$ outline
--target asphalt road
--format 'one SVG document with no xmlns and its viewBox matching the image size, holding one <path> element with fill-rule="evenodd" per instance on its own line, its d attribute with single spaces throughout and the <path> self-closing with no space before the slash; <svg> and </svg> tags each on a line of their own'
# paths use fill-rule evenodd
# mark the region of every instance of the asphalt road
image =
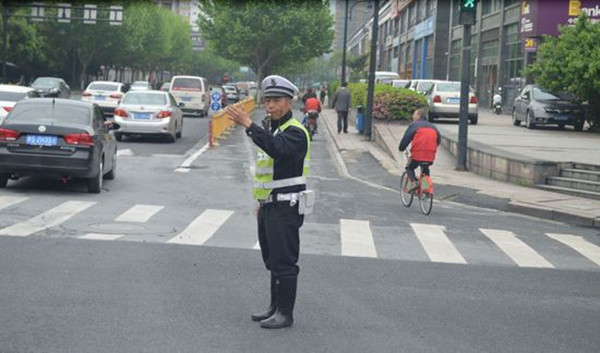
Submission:
<svg viewBox="0 0 600 353">
<path fill-rule="evenodd" d="M 265 331 L 249 320 L 250 313 L 266 305 L 268 278 L 257 249 L 253 204 L 250 194 L 252 145 L 239 128 L 217 148 L 203 152 L 208 119 L 186 118 L 182 139 L 173 144 L 154 139 L 132 139 L 120 142 L 117 178 L 107 182 L 101 195 L 86 194 L 84 182 L 61 184 L 56 180 L 23 179 L 0 191 L 0 333 L 0 352 L 444 352 L 597 352 L 600 341 L 596 326 L 600 316 L 600 264 L 594 262 L 600 240 L 598 231 L 443 201 L 436 202 L 431 216 L 423 216 L 416 207 L 403 208 L 397 193 L 384 186 L 396 182 L 368 155 L 337 155 L 324 129 L 314 138 L 309 185 L 319 196 L 315 214 L 308 217 L 301 232 L 301 272 L 295 326 L 284 331 Z M 179 168 L 192 157 L 190 168 Z M 339 157 L 352 177 L 345 174 Z"/>
</svg>

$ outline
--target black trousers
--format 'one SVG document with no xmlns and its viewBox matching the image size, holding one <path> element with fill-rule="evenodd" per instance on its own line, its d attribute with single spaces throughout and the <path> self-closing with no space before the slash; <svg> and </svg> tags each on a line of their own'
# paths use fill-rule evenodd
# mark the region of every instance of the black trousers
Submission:
<svg viewBox="0 0 600 353">
<path fill-rule="evenodd" d="M 276 277 L 298 277 L 299 269 L 297 263 L 299 256 L 299 230 L 303 223 L 304 216 L 298 214 L 298 205 L 291 207 L 289 202 L 275 202 L 262 205 L 258 212 L 258 238 L 264 263 L 267 269 Z"/>
<path fill-rule="evenodd" d="M 338 117 L 337 125 L 339 134 L 342 130 L 342 127 L 344 132 L 348 132 L 348 111 L 337 111 Z"/>
<path fill-rule="evenodd" d="M 413 160 L 411 160 L 411 162 L 407 165 L 405 169 L 409 177 L 412 181 L 416 181 L 416 177 L 415 170 L 417 167 L 421 166 L 421 172 L 425 175 L 430 175 L 430 173 L 429 166 L 433 164 L 433 162 L 425 162 Z"/>
</svg>

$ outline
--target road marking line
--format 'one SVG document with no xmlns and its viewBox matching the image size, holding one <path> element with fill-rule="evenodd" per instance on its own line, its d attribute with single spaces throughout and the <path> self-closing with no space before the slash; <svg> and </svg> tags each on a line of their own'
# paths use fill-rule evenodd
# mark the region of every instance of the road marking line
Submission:
<svg viewBox="0 0 600 353">
<path fill-rule="evenodd" d="M 60 224 L 95 204 L 97 202 L 73 201 L 67 201 L 52 209 L 28 220 L 0 230 L 0 235 L 21 236 L 27 236 L 40 231 Z"/>
<path fill-rule="evenodd" d="M 466 261 L 444 232 L 444 227 L 436 225 L 410 223 L 414 232 L 431 261 L 436 262 L 466 264 Z"/>
<path fill-rule="evenodd" d="M 28 199 L 27 197 L 4 196 L 0 196 L 0 210 L 7 208 L 16 204 L 24 201 Z"/>
<path fill-rule="evenodd" d="M 134 155 L 132 151 L 129 149 L 125 149 L 121 150 L 118 150 L 117 152 L 117 156 L 132 156 Z"/>
<path fill-rule="evenodd" d="M 122 222 L 135 222 L 142 223 L 146 222 L 159 211 L 164 208 L 164 206 L 148 205 L 139 204 L 134 206 L 125 212 L 115 219 L 115 221 Z"/>
<path fill-rule="evenodd" d="M 255 245 L 253 247 L 254 250 L 261 250 L 260 243 L 257 241 Z"/>
<path fill-rule="evenodd" d="M 597 265 L 600 266 L 600 247 L 590 242 L 586 241 L 583 237 L 574 235 L 566 234 L 547 233 L 548 236 L 570 247 L 584 256 Z"/>
<path fill-rule="evenodd" d="M 78 237 L 78 239 L 97 240 L 105 240 L 110 241 L 118 239 L 124 236 L 125 235 L 113 234 L 108 234 L 92 233 L 88 233 L 88 234 Z"/>
<path fill-rule="evenodd" d="M 201 149 L 197 151 L 185 160 L 179 167 L 174 170 L 177 172 L 182 172 L 186 173 L 189 172 L 190 167 L 193 162 L 201 155 L 207 150 L 209 149 L 209 145 L 207 142 Z"/>
<path fill-rule="evenodd" d="M 376 250 L 370 226 L 370 222 L 368 221 L 341 219 L 340 222 L 341 237 L 342 253 L 343 256 L 368 257 L 377 257 Z"/>
<path fill-rule="evenodd" d="M 212 237 L 216 232 L 227 220 L 233 213 L 233 211 L 207 209 L 198 217 L 182 232 L 173 238 L 167 241 L 169 243 L 195 245 L 202 245 Z"/>
<path fill-rule="evenodd" d="M 480 229 L 480 231 L 490 239 L 507 255 L 520 267 L 551 268 L 555 267 L 529 246 L 521 240 L 512 232 L 503 230 L 487 229 Z"/>
</svg>

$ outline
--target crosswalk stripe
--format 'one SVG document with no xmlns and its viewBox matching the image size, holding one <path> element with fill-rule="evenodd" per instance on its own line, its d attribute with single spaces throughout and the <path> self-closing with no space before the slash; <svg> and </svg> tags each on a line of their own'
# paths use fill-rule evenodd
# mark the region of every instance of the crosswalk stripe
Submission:
<svg viewBox="0 0 600 353">
<path fill-rule="evenodd" d="M 341 235 L 342 255 L 345 256 L 368 257 L 377 257 L 376 250 L 371 230 L 369 221 L 341 219 L 340 222 Z"/>
<path fill-rule="evenodd" d="M 227 220 L 233 213 L 233 211 L 223 210 L 217 210 L 207 209 L 199 216 L 182 232 L 173 238 L 167 241 L 167 243 L 197 245 L 202 245 L 213 236 L 216 232 Z"/>
<path fill-rule="evenodd" d="M 121 150 L 118 150 L 117 152 L 117 156 L 132 156 L 134 155 L 132 151 L 129 149 L 125 149 Z"/>
<path fill-rule="evenodd" d="M 134 206 L 125 212 L 115 219 L 115 221 L 122 222 L 132 222 L 143 223 L 148 221 L 151 217 L 164 208 L 164 206 L 148 205 L 144 205 L 140 204 Z"/>
<path fill-rule="evenodd" d="M 520 267 L 551 268 L 555 267 L 529 246 L 521 240 L 512 232 L 503 230 L 489 229 L 481 229 L 479 230 L 491 240 Z"/>
<path fill-rule="evenodd" d="M 0 235 L 21 236 L 28 236 L 37 232 L 60 224 L 95 204 L 95 202 L 75 201 L 67 201 L 52 209 L 21 223 L 18 223 L 0 230 Z"/>
<path fill-rule="evenodd" d="M 590 242 L 586 241 L 583 237 L 567 234 L 546 233 L 548 236 L 570 247 L 584 256 L 597 265 L 600 266 L 600 247 Z"/>
<path fill-rule="evenodd" d="M 113 234 L 108 234 L 92 233 L 88 233 L 88 234 L 78 237 L 78 239 L 97 240 L 110 240 L 108 241 L 116 240 L 124 236 L 125 235 Z"/>
<path fill-rule="evenodd" d="M 420 224 L 411 223 L 411 226 L 417 237 L 431 261 L 436 262 L 466 264 L 466 261 L 449 239 L 444 232 L 444 228 L 438 225 Z"/>
<path fill-rule="evenodd" d="M 7 208 L 16 204 L 24 201 L 28 199 L 27 197 L 6 196 L 0 196 L 0 210 Z"/>
</svg>

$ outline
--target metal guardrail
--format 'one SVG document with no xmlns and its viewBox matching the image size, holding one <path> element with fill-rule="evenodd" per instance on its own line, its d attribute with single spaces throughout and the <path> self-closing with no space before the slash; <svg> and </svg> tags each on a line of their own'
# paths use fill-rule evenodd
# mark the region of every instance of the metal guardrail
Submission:
<svg viewBox="0 0 600 353">
<path fill-rule="evenodd" d="M 219 146 L 218 139 L 224 139 L 228 136 L 235 125 L 228 117 L 228 115 L 223 109 L 213 115 L 212 119 L 209 123 L 209 145 L 211 148 Z M 239 107 L 250 114 L 253 112 L 255 105 L 253 98 L 248 98 L 234 104 L 234 106 Z"/>
</svg>

